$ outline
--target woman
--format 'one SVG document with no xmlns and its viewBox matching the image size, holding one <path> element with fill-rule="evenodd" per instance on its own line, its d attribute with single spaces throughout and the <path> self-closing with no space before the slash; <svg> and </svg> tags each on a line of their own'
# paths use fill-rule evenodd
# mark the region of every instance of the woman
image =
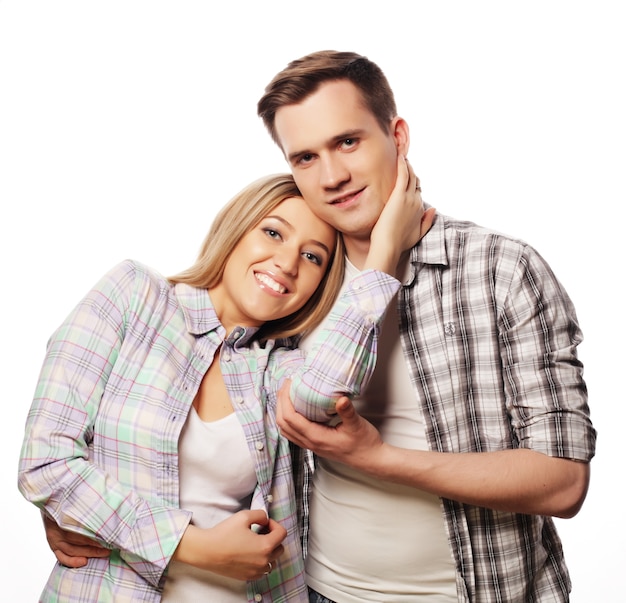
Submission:
<svg viewBox="0 0 626 603">
<path fill-rule="evenodd" d="M 322 405 L 342 394 L 356 393 L 373 368 L 376 333 L 387 303 L 400 285 L 390 275 L 407 238 L 420 231 L 420 224 L 398 219 L 408 204 L 419 205 L 413 178 L 402 160 L 396 185 L 365 268 L 333 307 L 330 325 L 320 336 L 319 346 L 305 359 L 287 338 L 315 326 L 331 307 L 342 278 L 343 248 L 336 232 L 310 212 L 289 175 L 265 178 L 247 187 L 224 208 L 208 233 L 197 262 L 188 270 L 168 280 L 138 263 L 127 261 L 112 269 L 81 301 L 50 340 L 27 425 L 20 463 L 19 485 L 22 494 L 62 527 L 92 538 L 112 551 L 106 558 L 90 559 L 85 568 L 54 567 L 41 599 L 47 601 L 238 601 L 307 601 L 298 531 L 288 442 L 278 433 L 274 412 L 275 394 L 286 378 L 292 379 L 291 396 L 318 399 Z M 341 349 L 339 357 L 327 352 Z"/>
</svg>

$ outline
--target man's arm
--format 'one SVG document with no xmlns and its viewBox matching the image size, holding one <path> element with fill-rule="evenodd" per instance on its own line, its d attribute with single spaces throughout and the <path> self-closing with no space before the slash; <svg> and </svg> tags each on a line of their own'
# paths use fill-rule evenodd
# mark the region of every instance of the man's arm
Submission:
<svg viewBox="0 0 626 603">
<path fill-rule="evenodd" d="M 63 565 L 73 568 L 79 568 L 86 565 L 88 558 L 101 558 L 108 557 L 110 553 L 108 549 L 96 542 L 83 535 L 61 529 L 54 520 L 42 514 L 43 521 L 47 540 L 50 547 L 59 562 Z"/>
<path fill-rule="evenodd" d="M 481 453 L 443 453 L 400 448 L 384 443 L 375 427 L 357 413 L 349 399 L 341 398 L 335 407 L 342 422 L 335 427 L 309 421 L 294 410 L 288 395 L 288 389 L 284 386 L 279 394 L 277 413 L 281 432 L 290 440 L 301 447 L 310 449 L 319 456 L 341 462 L 376 478 L 417 488 L 442 497 L 473 505 L 499 510 L 527 514 L 555 516 L 565 518 L 573 517 L 581 508 L 587 493 L 590 472 L 588 463 L 553 457 L 527 449 L 520 449 Z"/>
</svg>

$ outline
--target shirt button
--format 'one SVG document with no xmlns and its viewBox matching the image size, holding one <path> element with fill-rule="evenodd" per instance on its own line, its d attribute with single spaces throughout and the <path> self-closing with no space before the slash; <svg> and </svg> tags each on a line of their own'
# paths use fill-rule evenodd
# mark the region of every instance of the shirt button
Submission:
<svg viewBox="0 0 626 603">
<path fill-rule="evenodd" d="M 267 503 L 270 504 L 272 503 L 274 499 L 273 495 L 269 494 L 266 499 Z"/>
<path fill-rule="evenodd" d="M 456 327 L 455 322 L 451 321 L 444 323 L 444 333 L 449 336 L 454 335 L 456 331 Z"/>
<path fill-rule="evenodd" d="M 262 595 L 257 593 L 256 595 L 255 593 L 254 599 L 255 601 L 260 602 L 262 601 Z"/>
<path fill-rule="evenodd" d="M 264 449 L 264 445 L 263 442 L 257 441 L 255 445 L 257 450 L 260 451 Z"/>
<path fill-rule="evenodd" d="M 236 402 L 241 405 L 242 404 L 244 404 L 244 400 L 245 401 L 243 397 L 238 397 L 237 399 L 236 397 Z"/>
</svg>

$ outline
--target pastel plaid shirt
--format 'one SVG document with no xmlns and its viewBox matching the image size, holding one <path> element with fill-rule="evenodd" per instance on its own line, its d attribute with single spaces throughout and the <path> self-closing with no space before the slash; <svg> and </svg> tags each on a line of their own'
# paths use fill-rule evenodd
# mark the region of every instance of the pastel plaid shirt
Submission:
<svg viewBox="0 0 626 603">
<path fill-rule="evenodd" d="M 19 486 L 22 494 L 52 517 L 60 526 L 88 536 L 112 549 L 108 559 L 90 559 L 87 567 L 75 570 L 56 564 L 42 595 L 43 602 L 88 602 L 159 601 L 169 562 L 192 516 L 178 507 L 178 439 L 197 390 L 219 347 L 222 374 L 255 463 L 258 482 L 251 507 L 263 509 L 287 529 L 286 550 L 275 570 L 264 579 L 248 583 L 248 601 L 283 602 L 307 602 L 289 445 L 279 434 L 275 419 L 276 392 L 287 377 L 293 378 L 292 397 L 306 396 L 310 405 L 324 407 L 340 393 L 357 394 L 362 381 L 368 379 L 374 366 L 378 326 L 388 303 L 400 286 L 394 278 L 369 270 L 356 277 L 333 309 L 334 326 L 320 336 L 324 343 L 304 359 L 302 352 L 268 342 L 264 347 L 252 338 L 256 329 L 236 327 L 228 338 L 216 315 L 207 292 L 182 284 L 174 285 L 139 263 L 128 261 L 116 266 L 87 294 L 51 338 L 27 422 L 19 469 Z"/>
<path fill-rule="evenodd" d="M 570 299 L 543 258 L 523 241 L 438 214 L 430 231 L 411 252 L 411 276 L 399 291 L 397 309 L 405 358 L 421 409 L 430 450 L 445 452 L 481 452 L 526 448 L 552 456 L 587 462 L 594 456 L 596 435 L 590 419 L 582 365 L 575 350 L 583 338 Z M 496 511 L 443 499 L 443 509 L 450 547 L 455 561 L 459 603 L 527 603 L 568 601 L 571 584 L 553 519 Z M 296 478 L 305 497 L 302 505 L 304 543 L 306 548 L 308 506 L 307 497 L 311 484 L 313 464 L 309 453 L 306 459 L 294 464 L 303 470 Z M 306 413 L 306 403 L 297 408 Z"/>
</svg>

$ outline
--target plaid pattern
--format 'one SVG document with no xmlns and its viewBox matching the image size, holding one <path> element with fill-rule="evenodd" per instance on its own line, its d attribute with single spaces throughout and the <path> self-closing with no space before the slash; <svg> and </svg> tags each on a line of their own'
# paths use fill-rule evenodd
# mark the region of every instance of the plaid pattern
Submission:
<svg viewBox="0 0 626 603">
<path fill-rule="evenodd" d="M 571 301 L 542 257 L 524 242 L 438 214 L 433 227 L 411 254 L 412 276 L 400 290 L 398 306 L 405 355 L 423 414 L 430 449 L 445 452 L 477 452 L 527 448 L 553 456 L 587 462 L 594 456 L 596 433 L 590 421 L 582 365 L 576 355 L 576 346 L 583 340 Z M 500 512 L 444 500 L 443 505 L 450 546 L 456 563 L 458 601 L 477 603 L 568 602 L 571 586 L 559 538 L 551 518 Z M 308 492 L 312 475 L 309 462 L 298 466 L 305 473 L 296 477 Z M 306 524 L 308 501 L 303 499 L 301 513 Z"/>
<path fill-rule="evenodd" d="M 248 601 L 286 602 L 308 601 L 304 580 L 289 445 L 279 434 L 275 419 L 276 392 L 287 376 L 293 379 L 292 395 L 312 395 L 316 404 L 329 406 L 352 358 L 364 368 L 347 375 L 349 392 L 357 386 L 351 380 L 368 377 L 373 366 L 376 330 L 387 304 L 400 286 L 395 279 L 371 270 L 354 279 L 354 285 L 337 303 L 333 313 L 339 328 L 324 333 L 326 344 L 304 359 L 301 351 L 268 343 L 263 347 L 253 340 L 255 329 L 236 328 L 228 337 L 216 316 L 206 291 L 179 284 L 174 286 L 142 265 L 128 261 L 113 268 L 81 301 L 50 340 L 27 423 L 20 461 L 19 486 L 24 496 L 54 518 L 60 526 L 86 535 L 113 549 L 109 559 L 91 559 L 86 569 L 72 570 L 56 564 L 41 598 L 47 602 L 122 601 L 159 601 L 168 563 L 190 520 L 190 513 L 178 508 L 178 438 L 201 381 L 218 349 L 223 376 L 255 463 L 258 482 L 251 507 L 264 509 L 287 529 L 286 551 L 275 570 L 264 579 L 248 583 Z M 342 349 L 348 357 L 339 363 L 337 356 L 324 354 L 324 347 Z"/>
</svg>

